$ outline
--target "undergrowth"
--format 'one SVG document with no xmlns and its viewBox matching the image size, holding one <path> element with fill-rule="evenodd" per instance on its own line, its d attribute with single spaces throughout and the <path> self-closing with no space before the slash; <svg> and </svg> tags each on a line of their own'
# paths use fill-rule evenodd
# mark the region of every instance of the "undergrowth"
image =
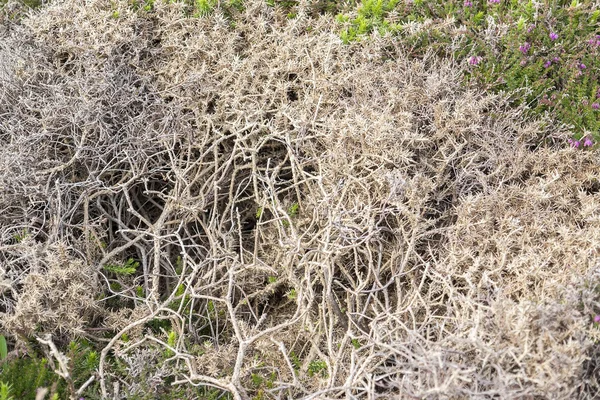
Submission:
<svg viewBox="0 0 600 400">
<path fill-rule="evenodd" d="M 481 0 L 449 1 L 434 1 L 362 0 L 354 12 L 337 15 L 342 28 L 341 37 L 345 43 L 356 41 L 373 32 L 398 36 L 409 53 L 418 58 L 432 50 L 444 57 L 450 57 L 470 65 L 465 78 L 476 82 L 487 91 L 515 93 L 512 104 L 528 104 L 533 115 L 543 115 L 547 112 L 572 129 L 576 140 L 572 144 L 576 147 L 584 147 L 585 138 L 600 140 L 600 88 L 598 72 L 600 68 L 600 35 L 598 19 L 600 12 L 592 2 L 546 0 L 541 2 L 512 0 L 492 1 Z"/>
<path fill-rule="evenodd" d="M 582 6 L 530 9 L 529 3 L 463 3 L 364 1 L 352 12 L 352 3 L 323 2 L 60 0 L 32 12 L 11 0 L 0 14 L 0 294 L 0 397 L 29 398 L 41 387 L 51 396 L 96 399 L 274 399 L 431 398 L 539 398 L 592 399 L 600 388 L 599 316 L 600 167 L 595 149 L 579 151 L 563 146 L 571 132 L 552 118 L 558 107 L 580 113 L 581 127 L 592 128 L 594 115 L 559 102 L 596 78 L 590 48 L 582 47 L 573 70 L 569 29 L 586 41 L 591 23 Z M 556 105 L 539 104 L 548 85 L 556 85 Z M 539 66 L 557 52 L 559 61 Z M 501 92 L 513 88 L 524 96 Z"/>
</svg>

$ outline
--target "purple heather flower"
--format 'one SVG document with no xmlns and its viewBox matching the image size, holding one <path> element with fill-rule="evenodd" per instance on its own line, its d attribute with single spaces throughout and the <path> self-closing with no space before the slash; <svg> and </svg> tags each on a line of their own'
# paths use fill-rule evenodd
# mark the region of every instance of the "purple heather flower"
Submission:
<svg viewBox="0 0 600 400">
<path fill-rule="evenodd" d="M 555 62 L 559 62 L 560 61 L 559 57 L 554 57 L 552 61 Z"/>
<path fill-rule="evenodd" d="M 498 4 L 502 1 L 500 0 L 489 0 L 489 3 L 492 4 Z"/>
<path fill-rule="evenodd" d="M 545 68 L 549 68 L 552 64 L 552 62 L 553 61 L 549 60 L 545 62 L 544 65 Z"/>
<path fill-rule="evenodd" d="M 475 65 L 474 66 L 478 65 L 481 60 L 481 58 L 477 56 L 472 56 L 468 59 L 468 63 L 471 65 Z"/>
<path fill-rule="evenodd" d="M 465 0 L 464 2 L 464 6 L 466 7 L 470 7 L 474 5 L 473 4 L 471 0 Z"/>
<path fill-rule="evenodd" d="M 596 323 L 600 323 L 600 315 L 596 315 L 594 318 L 594 322 Z"/>
<path fill-rule="evenodd" d="M 598 103 L 594 103 L 591 105 L 592 109 L 598 110 L 599 108 L 600 110 L 600 104 Z"/>
<path fill-rule="evenodd" d="M 585 64 L 584 63 L 580 63 L 578 66 L 579 69 L 583 70 L 587 68 Z"/>
<path fill-rule="evenodd" d="M 528 26 L 527 33 L 531 33 L 536 26 L 534 23 L 533 26 L 532 24 L 529 28 Z"/>
<path fill-rule="evenodd" d="M 549 35 L 550 39 L 554 41 L 554 40 L 558 39 L 558 34 L 554 33 L 556 32 L 551 32 Z"/>
<path fill-rule="evenodd" d="M 519 46 L 519 51 L 520 51 L 524 54 L 526 54 L 529 50 L 531 47 L 530 43 L 526 42 L 523 45 Z"/>
<path fill-rule="evenodd" d="M 571 146 L 575 148 L 579 148 L 580 144 L 581 144 L 579 140 L 568 139 L 568 142 Z"/>
<path fill-rule="evenodd" d="M 583 144 L 584 147 L 589 147 L 593 145 L 593 141 L 588 137 L 586 137 Z"/>
</svg>

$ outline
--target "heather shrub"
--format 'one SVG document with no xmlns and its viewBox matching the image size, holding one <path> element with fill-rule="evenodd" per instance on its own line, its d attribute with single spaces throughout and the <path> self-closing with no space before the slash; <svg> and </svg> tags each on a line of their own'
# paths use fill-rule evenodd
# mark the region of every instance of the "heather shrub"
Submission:
<svg viewBox="0 0 600 400">
<path fill-rule="evenodd" d="M 399 39 L 387 36 L 343 44 L 332 16 L 314 17 L 302 1 L 294 8 L 294 19 L 263 1 L 246 1 L 233 21 L 218 7 L 200 18 L 182 16 L 182 2 L 154 1 L 148 10 L 124 0 L 114 2 L 63 0 L 17 19 L 1 19 L 0 64 L 0 276 L 3 333 L 15 344 L 36 343 L 70 390 L 90 398 L 257 398 L 521 398 L 526 397 L 591 398 L 597 393 L 598 329 L 593 320 L 599 313 L 597 245 L 600 232 L 597 152 L 563 148 L 570 132 L 548 116 L 533 117 L 526 104 L 515 104 L 510 93 L 486 92 L 463 78 L 472 65 L 430 52 L 412 57 Z M 69 366 L 71 348 L 94 356 Z"/>
</svg>

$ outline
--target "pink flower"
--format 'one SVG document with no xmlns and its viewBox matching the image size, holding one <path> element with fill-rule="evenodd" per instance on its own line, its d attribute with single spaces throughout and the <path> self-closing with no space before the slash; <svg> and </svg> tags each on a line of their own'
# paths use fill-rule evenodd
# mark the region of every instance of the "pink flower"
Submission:
<svg viewBox="0 0 600 400">
<path fill-rule="evenodd" d="M 600 315 L 596 315 L 594 318 L 594 322 L 596 323 L 600 323 Z"/>
<path fill-rule="evenodd" d="M 524 54 L 526 54 L 529 50 L 531 47 L 530 43 L 526 42 L 523 45 L 519 46 L 519 51 L 520 51 Z"/>
<path fill-rule="evenodd" d="M 585 64 L 584 63 L 580 63 L 578 66 L 579 69 L 583 70 L 587 68 Z"/>
<path fill-rule="evenodd" d="M 528 26 L 527 33 L 531 33 L 536 26 L 534 23 L 533 26 L 532 24 L 529 28 Z"/>
<path fill-rule="evenodd" d="M 502 1 L 500 0 L 489 0 L 489 3 L 492 4 L 498 4 Z"/>
<path fill-rule="evenodd" d="M 592 109 L 598 110 L 599 108 L 600 110 L 600 104 L 598 103 L 594 103 L 591 105 Z"/>
<path fill-rule="evenodd" d="M 473 2 L 472 4 L 471 0 L 466 0 L 464 1 L 464 5 L 465 7 L 469 7 L 473 6 Z"/>
<path fill-rule="evenodd" d="M 588 137 L 586 137 L 583 144 L 584 147 L 589 147 L 593 145 L 593 141 Z"/>
<path fill-rule="evenodd" d="M 544 65 L 545 68 L 549 68 L 552 64 L 552 61 L 549 60 L 545 62 Z"/>
<path fill-rule="evenodd" d="M 474 66 L 478 65 L 481 60 L 481 58 L 477 56 L 472 56 L 468 59 L 468 63 L 471 65 L 475 65 Z"/>
<path fill-rule="evenodd" d="M 570 147 L 579 148 L 580 144 L 581 144 L 579 140 L 568 139 L 568 143 L 572 146 Z"/>
<path fill-rule="evenodd" d="M 560 61 L 559 57 L 554 57 L 553 60 L 553 62 L 559 62 Z"/>
<path fill-rule="evenodd" d="M 556 32 L 551 32 L 549 35 L 550 39 L 554 41 L 554 40 L 558 39 L 558 34 L 554 33 Z"/>
</svg>

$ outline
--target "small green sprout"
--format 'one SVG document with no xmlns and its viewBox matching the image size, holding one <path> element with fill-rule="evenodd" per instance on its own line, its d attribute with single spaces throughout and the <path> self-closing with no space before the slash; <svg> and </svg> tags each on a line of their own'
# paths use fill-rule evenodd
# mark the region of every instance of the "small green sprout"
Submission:
<svg viewBox="0 0 600 400">
<path fill-rule="evenodd" d="M 268 279 L 268 283 L 271 284 L 275 283 L 277 281 L 277 277 L 275 276 L 269 276 Z"/>
<path fill-rule="evenodd" d="M 290 217 L 294 217 L 298 215 L 299 209 L 299 204 L 297 203 L 293 203 L 288 209 L 288 214 Z"/>
<path fill-rule="evenodd" d="M 129 258 L 123 265 L 108 265 L 104 266 L 104 269 L 110 272 L 114 273 L 118 275 L 131 275 L 135 273 L 139 265 L 139 262 L 135 262 L 133 258 Z"/>
<path fill-rule="evenodd" d="M 171 348 L 175 348 L 176 347 L 177 339 L 177 334 L 175 331 L 171 330 L 168 335 L 167 338 L 167 343 Z M 167 349 L 165 353 L 167 357 L 170 357 L 174 355 L 173 351 L 169 349 Z"/>
<path fill-rule="evenodd" d="M 291 363 L 294 368 L 295 371 L 299 371 L 301 368 L 301 363 L 298 356 L 297 355 L 293 350 L 289 355 Z"/>
<path fill-rule="evenodd" d="M 12 400 L 15 398 L 11 396 L 12 387 L 11 385 L 3 382 L 0 382 L 0 400 Z"/>
<path fill-rule="evenodd" d="M 314 360 L 312 361 L 311 361 L 308 367 L 308 373 L 311 377 L 318 374 L 323 378 L 327 377 L 327 364 L 325 361 L 319 360 Z"/>
<path fill-rule="evenodd" d="M 197 12 L 197 16 L 201 16 L 200 17 L 209 15 L 214 9 L 216 5 L 216 1 L 214 0 L 196 0 L 195 4 Z"/>
<path fill-rule="evenodd" d="M 143 287 L 138 285 L 137 287 L 136 285 L 136 293 L 137 297 L 141 298 L 145 298 L 145 294 L 144 289 Z"/>
<path fill-rule="evenodd" d="M 295 289 L 293 287 L 286 295 L 287 298 L 291 300 L 295 300 L 297 297 L 297 293 Z"/>
<path fill-rule="evenodd" d="M 257 388 L 261 386 L 264 381 L 264 378 L 261 376 L 257 374 L 253 373 L 252 375 L 251 373 L 251 379 L 254 386 L 257 387 Z"/>
<path fill-rule="evenodd" d="M 29 234 L 27 230 L 23 229 L 18 233 L 13 235 L 13 239 L 18 243 L 22 242 L 25 239 L 29 237 Z"/>
</svg>

